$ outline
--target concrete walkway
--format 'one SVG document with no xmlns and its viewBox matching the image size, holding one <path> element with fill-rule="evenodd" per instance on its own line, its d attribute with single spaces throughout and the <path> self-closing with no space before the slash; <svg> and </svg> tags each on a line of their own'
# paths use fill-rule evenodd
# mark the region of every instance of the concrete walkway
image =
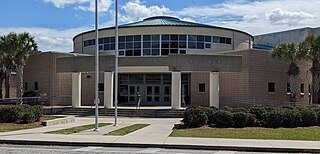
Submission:
<svg viewBox="0 0 320 154">
<path fill-rule="evenodd" d="M 75 123 L 71 123 L 25 130 L 0 133 L 0 143 L 26 144 L 49 145 L 68 145 L 91 146 L 122 146 L 137 147 L 172 148 L 199 149 L 226 150 L 249 151 L 259 151 L 282 152 L 320 152 L 320 141 L 303 141 L 281 140 L 265 140 L 243 139 L 204 138 L 168 137 L 172 131 L 174 124 L 180 123 L 181 119 L 173 118 L 130 118 L 118 117 L 118 126 L 108 125 L 110 126 L 101 127 L 99 132 L 88 130 L 79 133 L 67 135 L 51 134 L 47 134 L 46 132 L 79 126 L 89 124 L 94 124 L 94 117 L 77 117 Z M 144 124 L 150 124 L 149 126 L 129 134 L 122 136 L 114 136 L 106 135 L 108 132 L 137 123 Z M 104 117 L 99 119 L 100 122 L 110 123 L 114 123 L 114 118 Z"/>
</svg>

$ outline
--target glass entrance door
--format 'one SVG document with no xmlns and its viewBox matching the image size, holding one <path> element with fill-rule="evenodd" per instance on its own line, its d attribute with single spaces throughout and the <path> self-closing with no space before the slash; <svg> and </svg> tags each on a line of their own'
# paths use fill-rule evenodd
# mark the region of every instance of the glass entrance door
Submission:
<svg viewBox="0 0 320 154">
<path fill-rule="evenodd" d="M 160 85 L 147 85 L 146 88 L 146 101 L 149 103 L 159 103 L 160 101 Z"/>
<path fill-rule="evenodd" d="M 138 95 L 137 95 L 139 91 L 140 94 L 140 86 L 138 85 L 129 85 L 129 102 L 134 103 L 138 102 Z"/>
</svg>

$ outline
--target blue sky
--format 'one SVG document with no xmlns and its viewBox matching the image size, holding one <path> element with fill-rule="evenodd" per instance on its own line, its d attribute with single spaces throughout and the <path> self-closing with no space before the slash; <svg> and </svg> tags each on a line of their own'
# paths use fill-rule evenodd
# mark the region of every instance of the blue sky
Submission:
<svg viewBox="0 0 320 154">
<path fill-rule="evenodd" d="M 320 27 L 320 8 L 319 10 L 320 0 L 308 0 L 308 2 L 300 0 L 203 0 L 119 0 L 119 19 L 120 23 L 126 23 L 141 20 L 147 17 L 158 15 L 168 15 L 178 17 L 183 20 L 190 21 L 242 30 L 254 35 L 304 27 Z M 45 51 L 59 51 L 68 52 L 72 51 L 72 38 L 77 34 L 84 31 L 93 29 L 94 23 L 94 0 L 1 0 L 0 11 L 0 35 L 6 34 L 12 31 L 19 32 L 27 31 L 33 35 L 38 42 L 40 50 Z M 99 0 L 100 12 L 99 21 L 100 27 L 106 27 L 113 26 L 114 22 L 113 14 L 114 12 L 114 0 Z"/>
</svg>

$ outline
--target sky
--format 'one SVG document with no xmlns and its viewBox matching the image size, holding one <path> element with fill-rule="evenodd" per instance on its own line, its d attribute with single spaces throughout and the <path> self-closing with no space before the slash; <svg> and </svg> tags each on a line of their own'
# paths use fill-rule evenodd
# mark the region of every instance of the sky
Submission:
<svg viewBox="0 0 320 154">
<path fill-rule="evenodd" d="M 306 27 L 320 27 L 320 0 L 219 0 L 119 0 L 119 24 L 128 23 L 141 20 L 151 16 L 164 15 L 177 17 L 183 20 L 240 30 L 255 35 Z M 5 35 L 11 32 L 28 32 L 35 37 L 40 50 L 44 52 L 49 51 L 72 52 L 73 43 L 72 38 L 76 35 L 85 31 L 94 29 L 94 0 L 1 0 L 0 11 L 0 36 Z M 114 26 L 114 7 L 115 0 L 99 0 L 99 28 Z"/>
</svg>

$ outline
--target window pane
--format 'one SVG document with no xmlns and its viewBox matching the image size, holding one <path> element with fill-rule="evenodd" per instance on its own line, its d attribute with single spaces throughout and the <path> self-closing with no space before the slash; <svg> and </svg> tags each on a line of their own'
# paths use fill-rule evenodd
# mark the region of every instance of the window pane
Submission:
<svg viewBox="0 0 320 154">
<path fill-rule="evenodd" d="M 196 42 L 188 42 L 188 48 L 192 49 L 196 49 Z"/>
<path fill-rule="evenodd" d="M 151 41 L 151 35 L 143 35 L 143 41 Z"/>
<path fill-rule="evenodd" d="M 168 55 L 169 53 L 169 49 L 161 49 L 161 55 Z"/>
<path fill-rule="evenodd" d="M 188 41 L 197 41 L 197 36 L 195 35 L 188 35 Z"/>
<path fill-rule="evenodd" d="M 200 83 L 199 86 L 199 92 L 205 92 L 205 84 L 204 83 Z"/>
<path fill-rule="evenodd" d="M 133 56 L 133 50 L 126 50 L 125 54 L 127 55 L 125 56 Z"/>
<path fill-rule="evenodd" d="M 99 50 L 103 50 L 103 45 L 99 45 Z"/>
<path fill-rule="evenodd" d="M 159 48 L 160 46 L 159 47 L 159 42 L 152 42 L 152 48 Z"/>
<path fill-rule="evenodd" d="M 125 36 L 120 36 L 119 38 L 119 42 L 125 42 Z"/>
<path fill-rule="evenodd" d="M 143 42 L 143 48 L 151 48 L 151 42 Z"/>
<path fill-rule="evenodd" d="M 170 42 L 170 48 L 178 48 L 178 42 Z"/>
<path fill-rule="evenodd" d="M 197 37 L 197 41 L 202 41 L 203 43 L 204 39 L 204 36 L 202 35 L 198 35 Z"/>
<path fill-rule="evenodd" d="M 151 49 L 143 49 L 143 55 L 150 55 L 151 53 Z"/>
<path fill-rule="evenodd" d="M 114 43 L 115 41 L 115 37 L 111 37 L 110 40 L 111 43 Z"/>
<path fill-rule="evenodd" d="M 128 43 L 127 41 L 126 45 L 126 49 L 132 49 L 133 47 L 133 43 Z"/>
<path fill-rule="evenodd" d="M 186 50 L 180 50 L 180 54 L 186 54 Z"/>
<path fill-rule="evenodd" d="M 115 50 L 115 43 L 111 43 L 113 44 L 110 44 L 110 50 Z"/>
<path fill-rule="evenodd" d="M 202 42 L 198 42 L 197 45 L 197 49 L 204 49 L 204 43 Z"/>
<path fill-rule="evenodd" d="M 99 38 L 99 42 L 98 40 L 99 44 L 103 44 L 103 38 Z"/>
<path fill-rule="evenodd" d="M 119 43 L 119 49 L 125 49 L 125 43 Z"/>
<path fill-rule="evenodd" d="M 210 43 L 206 43 L 205 46 L 206 49 L 210 49 L 211 48 L 211 44 Z"/>
<path fill-rule="evenodd" d="M 134 56 L 141 56 L 141 50 L 134 50 Z"/>
<path fill-rule="evenodd" d="M 179 42 L 179 48 L 186 48 L 186 42 Z"/>
<path fill-rule="evenodd" d="M 137 41 L 141 41 L 141 36 L 139 35 L 135 35 L 134 37 L 134 41 L 137 42 Z"/>
<path fill-rule="evenodd" d="M 155 86 L 154 89 L 154 93 L 155 95 L 159 95 L 160 93 L 160 87 L 159 86 Z"/>
<path fill-rule="evenodd" d="M 275 83 L 273 82 L 268 82 L 268 92 L 275 92 Z"/>
<path fill-rule="evenodd" d="M 169 38 L 169 35 L 162 35 L 161 38 L 161 40 L 167 40 L 168 42 Z"/>
<path fill-rule="evenodd" d="M 110 43 L 110 37 L 106 37 L 104 40 L 104 43 Z"/>
<path fill-rule="evenodd" d="M 186 35 L 179 35 L 179 40 L 182 41 L 186 41 Z"/>
<path fill-rule="evenodd" d="M 109 44 L 104 44 L 104 48 L 103 46 L 104 50 L 110 50 Z"/>
<path fill-rule="evenodd" d="M 152 35 L 152 41 L 159 41 L 159 37 L 161 36 L 157 35 Z"/>
<path fill-rule="evenodd" d="M 205 36 L 205 42 L 211 42 L 211 36 Z"/>
<path fill-rule="evenodd" d="M 213 43 L 220 43 L 220 37 L 216 36 L 214 36 L 213 39 Z"/>
<path fill-rule="evenodd" d="M 169 39 L 176 41 L 178 41 L 178 35 L 171 35 L 171 38 Z"/>
<path fill-rule="evenodd" d="M 139 42 L 135 42 L 134 45 L 135 50 L 136 49 L 141 48 L 141 43 Z"/>
<path fill-rule="evenodd" d="M 178 54 L 178 49 L 170 49 L 170 53 L 173 54 Z"/>
<path fill-rule="evenodd" d="M 162 41 L 161 46 L 161 48 L 169 48 L 169 42 L 165 41 Z"/>
<path fill-rule="evenodd" d="M 152 49 L 152 55 L 159 55 L 159 49 Z"/>
<path fill-rule="evenodd" d="M 220 37 L 220 43 L 226 43 L 226 38 L 222 37 Z"/>
<path fill-rule="evenodd" d="M 119 51 L 119 55 L 121 56 L 124 56 L 125 54 L 126 53 L 122 50 L 123 51 Z"/>
<path fill-rule="evenodd" d="M 129 42 L 133 41 L 133 36 L 126 36 L 126 41 Z"/>
<path fill-rule="evenodd" d="M 231 44 L 231 38 L 226 38 L 226 44 Z"/>
</svg>

